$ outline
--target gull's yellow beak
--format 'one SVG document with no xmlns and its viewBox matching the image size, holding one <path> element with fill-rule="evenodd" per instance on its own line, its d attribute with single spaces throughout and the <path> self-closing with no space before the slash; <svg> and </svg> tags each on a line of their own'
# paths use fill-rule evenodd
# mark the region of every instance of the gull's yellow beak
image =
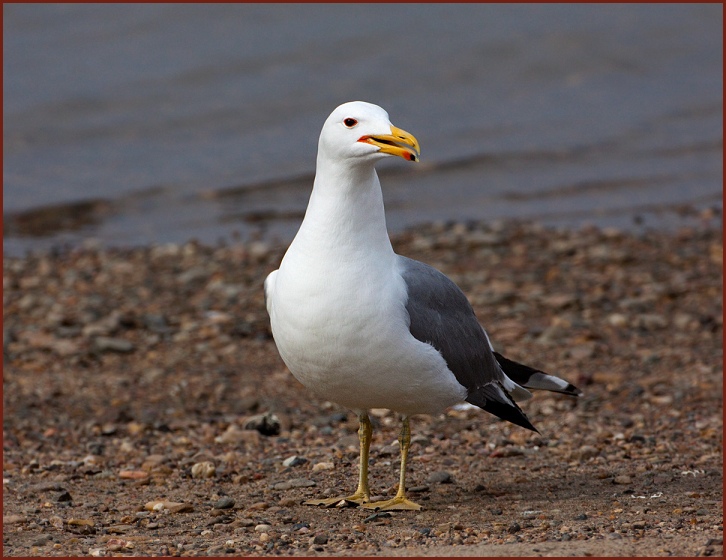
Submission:
<svg viewBox="0 0 726 560">
<path fill-rule="evenodd" d="M 379 147 L 381 152 L 401 157 L 410 161 L 419 161 L 420 152 L 419 143 L 413 135 L 403 130 L 391 125 L 391 135 L 367 135 L 360 138 L 359 141 L 371 144 Z"/>
</svg>

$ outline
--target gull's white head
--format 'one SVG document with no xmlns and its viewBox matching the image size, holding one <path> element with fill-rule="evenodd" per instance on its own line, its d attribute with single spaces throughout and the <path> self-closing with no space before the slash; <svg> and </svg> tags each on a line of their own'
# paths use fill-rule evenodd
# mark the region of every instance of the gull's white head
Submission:
<svg viewBox="0 0 726 560">
<path fill-rule="evenodd" d="M 387 112 L 377 105 L 360 101 L 355 101 L 342 104 L 333 111 L 323 126 L 319 141 L 319 156 L 335 159 L 357 161 L 373 161 L 389 155 L 398 156 L 410 161 L 418 161 L 420 153 L 419 144 L 413 135 L 392 125 Z"/>
</svg>

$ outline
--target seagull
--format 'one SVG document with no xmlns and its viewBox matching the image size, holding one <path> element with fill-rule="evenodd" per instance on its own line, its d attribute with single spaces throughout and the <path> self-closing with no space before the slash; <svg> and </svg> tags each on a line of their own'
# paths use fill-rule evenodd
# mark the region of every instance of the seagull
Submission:
<svg viewBox="0 0 726 560">
<path fill-rule="evenodd" d="M 358 414 L 360 455 L 358 487 L 352 495 L 306 501 L 311 505 L 334 506 L 342 500 L 375 510 L 420 510 L 422 506 L 406 498 L 406 466 L 411 437 L 409 417 L 416 414 L 437 414 L 464 400 L 514 424 L 537 432 L 516 402 L 532 397 L 528 389 L 543 389 L 575 396 L 582 392 L 565 380 L 505 358 L 495 350 L 463 292 L 447 276 L 431 266 L 394 253 L 388 234 L 381 188 L 374 164 L 386 157 L 396 156 L 412 162 L 419 161 L 420 145 L 413 135 L 392 125 L 385 109 L 370 103 L 355 100 L 338 106 L 325 121 L 319 139 L 314 184 L 304 219 L 277 269 L 265 278 L 264 291 L 273 337 L 282 360 L 298 381 L 322 398 L 340 404 Z M 398 492 L 392 499 L 372 502 L 368 481 L 369 451 L 373 429 L 368 412 L 372 408 L 389 409 L 403 416 L 399 440 L 401 458 Z"/>
</svg>

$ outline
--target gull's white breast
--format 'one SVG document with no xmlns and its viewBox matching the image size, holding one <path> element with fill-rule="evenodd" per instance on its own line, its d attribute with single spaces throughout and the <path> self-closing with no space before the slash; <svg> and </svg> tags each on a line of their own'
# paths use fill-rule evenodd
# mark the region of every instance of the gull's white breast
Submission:
<svg viewBox="0 0 726 560">
<path fill-rule="evenodd" d="M 322 397 L 352 409 L 387 408 L 406 414 L 438 412 L 464 399 L 466 393 L 435 348 L 417 340 L 409 333 L 406 308 L 406 285 L 396 268 L 394 252 L 372 255 L 340 255 L 336 258 L 322 258 L 293 243 L 279 269 L 268 277 L 266 288 L 273 335 L 282 359 L 297 379 Z"/>
</svg>

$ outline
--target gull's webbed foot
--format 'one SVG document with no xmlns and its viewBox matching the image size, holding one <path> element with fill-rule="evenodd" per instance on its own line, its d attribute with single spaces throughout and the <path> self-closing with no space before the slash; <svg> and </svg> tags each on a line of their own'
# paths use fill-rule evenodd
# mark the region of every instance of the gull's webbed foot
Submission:
<svg viewBox="0 0 726 560">
<path fill-rule="evenodd" d="M 363 505 L 369 503 L 370 499 L 368 495 L 360 492 L 357 492 L 348 496 L 342 496 L 331 498 L 323 498 L 311 499 L 304 502 L 305 505 L 312 505 L 317 506 L 332 507 L 343 501 L 354 503 L 359 505 Z"/>
<path fill-rule="evenodd" d="M 422 506 L 402 496 L 397 496 L 392 499 L 383 501 L 369 502 L 361 504 L 361 507 L 368 509 L 372 509 L 376 511 L 386 511 L 403 510 L 418 511 L 422 509 Z"/>
</svg>

